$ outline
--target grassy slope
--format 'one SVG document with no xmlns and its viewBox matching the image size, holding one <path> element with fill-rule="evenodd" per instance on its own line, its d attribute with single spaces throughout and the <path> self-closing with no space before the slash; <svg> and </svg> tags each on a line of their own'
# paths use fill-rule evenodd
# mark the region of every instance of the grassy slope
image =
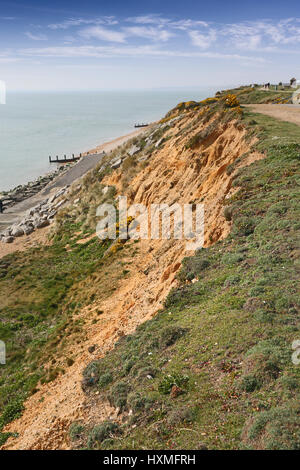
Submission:
<svg viewBox="0 0 300 470">
<path fill-rule="evenodd" d="M 94 233 L 97 221 L 96 208 L 102 203 L 114 203 L 115 190 L 111 188 L 103 195 L 102 178 L 112 170 L 106 165 L 106 161 L 115 157 L 121 152 L 125 154 L 133 144 L 138 142 L 142 148 L 146 145 L 142 137 L 131 140 L 104 159 L 99 167 L 88 173 L 83 180 L 80 196 L 80 202 L 72 205 L 72 200 L 78 198 L 78 190 L 76 184 L 68 196 L 71 202 L 66 210 L 61 210 L 56 219 L 56 226 L 51 246 L 40 247 L 21 253 L 15 253 L 0 259 L 0 339 L 6 343 L 6 365 L 0 365 L 0 445 L 6 441 L 10 434 L 1 432 L 4 425 L 19 417 L 23 410 L 23 404 L 27 397 L 36 392 L 39 382 L 49 382 L 53 380 L 73 363 L 73 358 L 67 355 L 66 348 L 83 341 L 84 321 L 77 316 L 82 307 L 98 303 L 111 295 L 117 288 L 119 280 L 127 275 L 121 255 L 117 253 L 103 259 L 103 255 L 112 243 L 108 241 L 100 242 L 96 237 L 83 244 L 76 243 Z M 145 163 L 137 164 L 135 160 L 141 155 L 138 153 L 134 158 L 128 158 L 123 166 L 124 175 L 130 179 Z M 126 257 L 133 257 L 138 248 L 125 245 Z M 97 317 L 89 315 L 88 322 L 97 323 Z M 163 136 L 160 130 L 155 137 L 157 141 Z M 151 153 L 154 148 L 150 147 L 146 151 Z"/>
<path fill-rule="evenodd" d="M 181 287 L 170 293 L 164 310 L 154 319 L 142 325 L 134 335 L 122 339 L 113 352 L 98 362 L 91 364 L 84 372 L 83 385 L 89 398 L 98 390 L 116 407 L 133 412 L 122 426 L 100 425 L 91 430 L 82 423 L 74 423 L 70 432 L 75 447 L 84 447 L 112 449 L 154 449 L 181 448 L 235 449 L 239 448 L 300 449 L 300 408 L 299 403 L 300 369 L 291 362 L 292 341 L 299 338 L 299 301 L 297 281 L 299 277 L 299 180 L 300 128 L 292 124 L 279 122 L 271 118 L 247 112 L 243 117 L 249 128 L 249 134 L 255 133 L 259 135 L 258 149 L 266 153 L 267 158 L 241 170 L 234 183 L 241 188 L 225 208 L 227 217 L 234 219 L 232 233 L 226 240 L 199 252 L 194 257 L 186 259 L 180 274 Z"/>
<path fill-rule="evenodd" d="M 259 87 L 254 88 L 248 87 L 242 87 L 233 91 L 238 98 L 241 104 L 259 104 L 276 103 L 291 102 L 292 95 L 294 90 L 284 90 L 278 91 L 270 90 L 268 91 L 264 90 L 260 90 Z"/>
<path fill-rule="evenodd" d="M 76 245 L 76 237 L 72 239 L 72 234 L 76 228 L 71 225 L 65 224 L 64 229 L 64 236 L 61 240 L 57 238 L 53 246 L 33 249 L 25 253 L 14 254 L 6 257 L 0 262 L 0 300 L 1 304 L 0 315 L 1 319 L 0 330 L 0 338 L 5 341 L 7 352 L 7 365 L 0 368 L 0 409 L 3 413 L 0 417 L 0 429 L 6 423 L 19 416 L 23 408 L 22 403 L 27 396 L 35 392 L 38 381 L 52 381 L 59 373 L 63 373 L 63 368 L 55 366 L 55 357 L 62 348 L 66 337 L 72 334 L 75 341 L 80 333 L 82 324 L 74 318 L 78 308 L 91 300 L 82 298 L 81 303 L 72 300 L 72 294 L 77 291 L 75 286 L 86 279 L 90 279 L 93 273 L 99 269 L 102 256 L 107 246 L 101 245 L 94 240 L 84 245 Z M 69 366 L 71 358 L 65 358 L 65 367 Z M 45 368 L 44 363 L 54 361 L 52 366 Z M 67 251 L 65 247 L 68 242 L 73 251 Z M 1 435 L 0 442 L 8 436 Z"/>
<path fill-rule="evenodd" d="M 96 390 L 89 387 L 91 370 L 100 376 L 101 391 L 114 405 L 134 409 L 133 415 L 116 438 L 102 443 L 101 447 L 164 448 L 201 447 L 201 441 L 210 448 L 236 448 L 240 443 L 240 432 L 249 416 L 259 411 L 276 409 L 282 403 L 291 420 L 296 416 L 288 404 L 297 392 L 299 372 L 290 362 L 291 342 L 298 334 L 295 276 L 297 213 L 295 201 L 300 135 L 299 127 L 247 112 L 245 119 L 254 133 L 260 132 L 259 149 L 268 152 L 268 158 L 244 171 L 239 178 L 242 182 L 242 191 L 227 211 L 230 218 L 232 212 L 236 228 L 228 240 L 200 253 L 186 262 L 181 274 L 182 288 L 170 294 L 166 309 L 153 320 L 140 327 L 133 337 L 124 338 L 112 354 L 103 359 L 103 363 L 92 364 L 85 374 L 85 386 L 88 396 Z M 7 366 L 0 366 L 0 426 L 14 419 L 21 413 L 24 399 L 36 390 L 39 380 L 50 381 L 72 363 L 72 358 L 65 356 L 65 345 L 79 340 L 83 325 L 75 318 L 81 307 L 112 293 L 122 273 L 122 260 L 117 257 L 109 260 L 110 266 L 101 259 L 107 246 L 93 240 L 84 245 L 77 245 L 76 240 L 82 237 L 81 230 L 88 234 L 94 223 L 94 209 L 101 201 L 101 176 L 98 171 L 87 176 L 85 194 L 80 211 L 82 218 L 62 213 L 57 235 L 52 246 L 34 249 L 2 259 L 0 263 L 0 338 L 6 340 L 8 356 Z M 276 357 L 268 360 L 276 371 L 266 383 L 253 371 L 244 371 L 240 364 L 248 351 L 260 341 L 279 339 L 279 345 L 263 343 L 258 355 L 270 354 L 273 349 Z M 97 446 L 111 431 L 109 426 L 92 431 L 74 423 L 71 431 L 75 446 Z M 171 383 L 176 382 L 186 392 L 175 399 L 168 394 Z M 201 279 L 193 285 L 189 281 L 195 277 Z M 253 392 L 244 392 L 243 387 L 254 388 Z M 0 444 L 8 435 L 0 434 Z M 295 446 L 288 436 L 288 446 Z M 284 147 L 276 146 L 279 141 Z"/>
</svg>

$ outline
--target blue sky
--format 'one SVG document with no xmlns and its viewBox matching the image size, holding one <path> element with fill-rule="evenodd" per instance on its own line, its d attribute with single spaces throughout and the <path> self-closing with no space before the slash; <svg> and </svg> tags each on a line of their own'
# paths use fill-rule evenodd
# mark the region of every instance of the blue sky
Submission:
<svg viewBox="0 0 300 470">
<path fill-rule="evenodd" d="M 58 1 L 27 0 L 6 2 L 0 0 L 0 79 L 5 80 L 8 90 L 58 90 L 127 89 L 223 86 L 245 83 L 269 81 L 273 82 L 288 81 L 293 75 L 300 79 L 300 12 L 299 1 L 218 1 L 174 0 L 146 1 Z"/>
</svg>

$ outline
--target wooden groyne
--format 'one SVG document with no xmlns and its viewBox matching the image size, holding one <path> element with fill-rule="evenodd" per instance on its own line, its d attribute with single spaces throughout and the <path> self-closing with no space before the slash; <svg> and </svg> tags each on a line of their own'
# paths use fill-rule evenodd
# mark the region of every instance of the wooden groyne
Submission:
<svg viewBox="0 0 300 470">
<path fill-rule="evenodd" d="M 135 124 L 134 127 L 136 128 L 140 128 L 147 127 L 150 125 L 148 124 Z"/>
<path fill-rule="evenodd" d="M 59 158 L 57 154 L 56 158 L 51 158 L 53 157 L 49 156 L 49 163 L 68 163 L 78 161 L 82 156 L 81 152 L 80 155 L 76 157 L 75 156 L 74 154 L 71 155 L 73 156 L 68 158 L 65 154 L 63 158 Z"/>
</svg>

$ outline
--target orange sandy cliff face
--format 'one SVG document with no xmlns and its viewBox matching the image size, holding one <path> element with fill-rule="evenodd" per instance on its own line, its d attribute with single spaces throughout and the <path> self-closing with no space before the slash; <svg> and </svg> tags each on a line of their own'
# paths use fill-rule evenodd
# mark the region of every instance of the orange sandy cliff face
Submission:
<svg viewBox="0 0 300 470">
<path fill-rule="evenodd" d="M 18 432 L 20 437 L 6 441 L 5 449 L 70 449 L 67 430 L 71 422 L 77 419 L 82 419 L 87 423 L 92 422 L 96 413 L 98 422 L 110 418 L 117 419 L 116 410 L 95 397 L 96 406 L 92 408 L 88 407 L 81 386 L 82 370 L 92 359 L 96 359 L 112 348 L 119 337 L 133 332 L 138 325 L 154 316 L 161 307 L 167 295 L 176 282 L 175 277 L 183 259 L 187 254 L 184 241 L 176 240 L 151 240 L 138 242 L 139 252 L 131 259 L 130 272 L 126 280 L 121 280 L 117 291 L 99 305 L 92 305 L 81 312 L 83 318 L 90 316 L 95 310 L 100 309 L 104 312 L 98 324 L 86 326 L 85 337 L 77 349 L 72 345 L 72 356 L 75 362 L 64 374 L 51 383 L 40 386 L 39 391 L 27 400 L 23 416 L 6 427 L 5 431 Z M 167 139 L 163 147 L 154 152 L 147 166 L 134 177 L 125 193 L 130 203 L 142 203 L 148 207 L 151 203 L 205 203 L 205 247 L 210 245 L 229 235 L 231 223 L 224 219 L 224 200 L 232 195 L 236 189 L 231 187 L 234 174 L 227 174 L 226 168 L 243 155 L 247 154 L 235 170 L 263 157 L 259 153 L 251 153 L 251 143 L 247 143 L 245 139 L 246 129 L 236 121 L 220 122 L 208 136 L 197 147 L 186 149 L 186 142 L 211 122 L 204 125 L 200 122 L 189 131 L 188 126 L 192 118 L 187 115 L 166 132 Z M 124 177 L 122 167 L 105 178 L 104 183 L 116 186 L 118 194 L 123 194 Z M 87 352 L 88 347 L 94 344 L 100 345 L 93 356 Z"/>
</svg>

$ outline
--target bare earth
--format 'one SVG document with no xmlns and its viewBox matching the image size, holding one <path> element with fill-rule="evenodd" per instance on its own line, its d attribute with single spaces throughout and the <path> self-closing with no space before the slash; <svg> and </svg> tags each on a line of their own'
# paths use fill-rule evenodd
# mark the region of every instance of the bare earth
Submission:
<svg viewBox="0 0 300 470">
<path fill-rule="evenodd" d="M 70 342 L 61 358 L 57 355 L 57 365 L 63 364 L 65 356 L 72 355 L 75 363 L 66 369 L 64 374 L 48 384 L 39 385 L 39 390 L 26 401 L 23 416 L 6 426 L 5 432 L 19 433 L 19 437 L 9 439 L 2 449 L 67 449 L 71 447 L 68 436 L 68 429 L 71 422 L 81 420 L 89 424 L 110 419 L 121 420 L 123 416 L 117 416 L 117 411 L 109 406 L 108 402 L 94 396 L 98 406 L 90 407 L 81 388 L 82 371 L 88 363 L 99 358 L 112 348 L 119 338 L 133 332 L 138 325 L 151 318 L 158 312 L 171 288 L 176 284 L 176 274 L 181 265 L 182 258 L 187 254 L 183 240 L 142 240 L 134 257 L 122 254 L 122 263 L 128 263 L 128 277 L 118 281 L 118 287 L 111 296 L 101 302 L 97 301 L 82 309 L 78 316 L 84 320 L 85 325 L 81 343 L 77 344 Z M 248 155 L 236 168 L 246 165 L 264 157 L 256 152 L 250 152 L 250 144 L 245 141 L 246 130 L 231 122 L 221 135 L 216 134 L 213 138 L 208 139 L 205 146 L 199 150 L 205 163 L 200 172 L 197 163 L 197 159 L 191 159 L 190 151 L 184 147 L 191 134 L 187 135 L 186 139 L 177 138 L 178 131 L 186 126 L 190 121 L 188 117 L 176 125 L 169 133 L 170 138 L 162 149 L 157 151 L 147 166 L 133 178 L 126 194 L 132 204 L 139 203 L 149 207 L 152 202 L 173 204 L 191 201 L 205 201 L 206 222 L 205 247 L 226 237 L 230 231 L 231 225 L 224 217 L 224 199 L 232 196 L 237 189 L 231 186 L 234 173 L 228 175 L 225 169 L 241 155 Z M 116 186 L 118 194 L 122 194 L 122 169 L 120 168 L 105 178 L 103 183 Z M 97 345 L 95 352 L 90 354 L 87 349 L 92 345 Z M 99 309 L 103 312 L 100 318 L 96 315 Z M 119 266 L 117 257 L 115 268 L 119 272 Z M 92 322 L 97 318 L 97 323 Z"/>
<path fill-rule="evenodd" d="M 254 112 L 261 113 L 280 120 L 293 123 L 300 125 L 300 106 L 294 105 L 290 105 L 260 104 L 252 104 L 248 105 L 242 105 L 251 108 Z"/>
</svg>

